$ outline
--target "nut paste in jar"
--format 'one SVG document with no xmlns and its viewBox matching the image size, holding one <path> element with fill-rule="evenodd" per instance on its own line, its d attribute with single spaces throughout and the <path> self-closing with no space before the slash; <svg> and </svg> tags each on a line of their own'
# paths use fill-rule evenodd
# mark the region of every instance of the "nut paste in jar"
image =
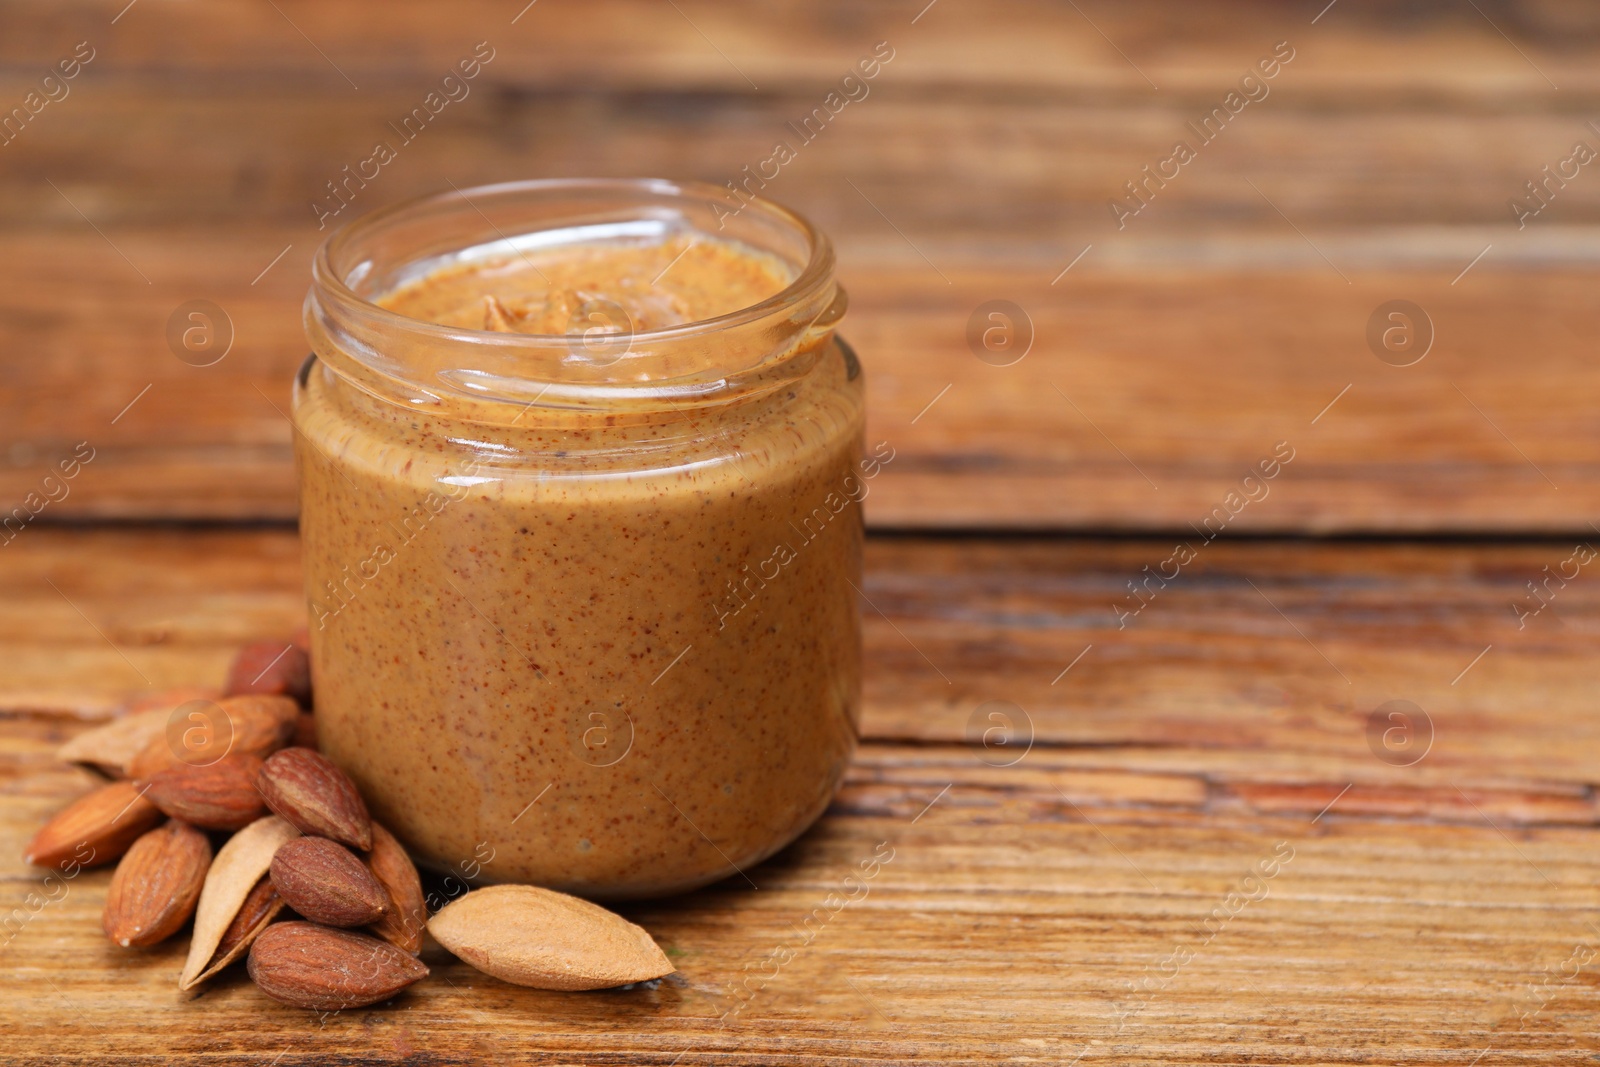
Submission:
<svg viewBox="0 0 1600 1067">
<path fill-rule="evenodd" d="M 760 201 L 719 230 L 716 188 L 645 181 L 524 182 L 440 196 L 381 212 L 336 233 L 319 253 L 305 317 L 313 351 L 296 384 L 294 421 L 320 747 L 357 780 L 374 813 L 428 865 L 492 881 L 531 882 L 600 899 L 672 893 L 740 874 L 799 835 L 826 808 L 853 751 L 859 712 L 861 500 L 893 450 L 864 451 L 861 368 L 833 331 L 845 308 L 826 238 L 794 214 Z"/>
</svg>

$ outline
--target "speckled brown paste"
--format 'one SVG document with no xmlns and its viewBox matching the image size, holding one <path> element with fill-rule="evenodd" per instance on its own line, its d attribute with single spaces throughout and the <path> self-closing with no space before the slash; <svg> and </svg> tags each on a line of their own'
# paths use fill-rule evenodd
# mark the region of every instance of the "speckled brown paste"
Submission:
<svg viewBox="0 0 1600 1067">
<path fill-rule="evenodd" d="M 810 369 L 773 393 L 725 406 L 676 405 L 616 419 L 601 412 L 547 421 L 539 408 L 505 403 L 408 405 L 352 386 L 323 359 L 310 362 L 297 389 L 295 417 L 320 745 L 357 779 L 375 813 L 426 862 L 441 869 L 481 863 L 482 876 L 615 899 L 670 893 L 738 874 L 796 837 L 827 805 L 854 749 L 859 697 L 860 498 L 875 461 L 862 458 L 862 383 L 854 359 L 828 336 L 793 358 Z M 490 294 L 521 323 L 532 323 L 562 290 L 639 307 L 637 283 L 669 264 L 658 301 L 639 314 L 691 322 L 751 304 L 785 284 L 755 257 L 707 239 L 674 261 L 685 245 L 578 250 L 567 264 L 541 259 L 551 278 L 536 279 L 512 261 L 439 273 L 379 301 L 409 317 L 480 329 Z"/>
</svg>

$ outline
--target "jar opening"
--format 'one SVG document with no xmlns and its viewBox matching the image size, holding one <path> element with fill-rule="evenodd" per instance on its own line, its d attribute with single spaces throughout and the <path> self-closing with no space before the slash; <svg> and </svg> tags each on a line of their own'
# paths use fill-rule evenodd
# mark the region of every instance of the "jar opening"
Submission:
<svg viewBox="0 0 1600 1067">
<path fill-rule="evenodd" d="M 304 318 L 313 349 L 335 372 L 377 395 L 409 405 L 440 403 L 449 397 L 560 407 L 609 407 L 653 401 L 706 403 L 769 391 L 785 381 L 784 366 L 825 340 L 844 311 L 845 299 L 833 277 L 834 255 L 826 237 L 802 217 L 767 200 L 746 201 L 735 215 L 722 189 L 708 184 L 645 179 L 565 179 L 509 183 L 438 194 L 378 211 L 335 231 L 316 254 Z M 498 261 L 539 270 L 540 259 L 567 249 L 662 246 L 669 241 L 743 248 L 772 266 L 777 292 L 718 314 L 656 326 L 637 309 L 575 290 L 583 314 L 564 332 L 545 332 L 544 319 L 528 319 L 522 332 L 427 321 L 380 304 L 426 277 Z"/>
</svg>

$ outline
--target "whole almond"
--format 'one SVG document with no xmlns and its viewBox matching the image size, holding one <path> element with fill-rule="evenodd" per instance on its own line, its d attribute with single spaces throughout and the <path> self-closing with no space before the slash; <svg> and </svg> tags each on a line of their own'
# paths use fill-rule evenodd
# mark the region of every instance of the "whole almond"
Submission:
<svg viewBox="0 0 1600 1067">
<path fill-rule="evenodd" d="M 249 644 L 240 649 L 231 666 L 224 690 L 227 695 L 251 693 L 287 695 L 303 705 L 309 705 L 311 692 L 309 658 L 304 648 L 290 640 Z"/>
<path fill-rule="evenodd" d="M 143 781 L 176 764 L 208 765 L 228 755 L 254 755 L 265 758 L 284 746 L 294 734 L 299 710 L 294 701 L 284 696 L 244 695 L 213 701 L 195 701 L 174 710 L 163 730 L 147 742 L 126 766 L 128 775 Z"/>
<path fill-rule="evenodd" d="M 218 851 L 205 880 L 195 914 L 194 930 L 187 959 L 179 980 L 180 990 L 190 991 L 222 969 L 234 956 L 222 956 L 217 951 L 223 937 L 264 875 L 268 872 L 271 860 L 281 845 L 299 836 L 299 831 L 277 816 L 266 816 L 235 833 Z"/>
<path fill-rule="evenodd" d="M 143 834 L 161 821 L 162 813 L 134 782 L 120 781 L 103 786 L 79 798 L 46 823 L 25 848 L 23 860 L 31 864 L 65 869 L 70 866 L 87 867 L 101 865 L 116 860 Z"/>
<path fill-rule="evenodd" d="M 207 835 L 176 819 L 139 837 L 124 855 L 111 879 L 102 918 L 103 929 L 112 942 L 123 947 L 143 947 L 156 944 L 177 931 L 192 915 L 213 856 Z"/>
<path fill-rule="evenodd" d="M 391 997 L 428 974 L 428 968 L 417 959 L 382 940 L 363 934 L 326 928 L 307 922 L 287 922 L 270 925 L 256 940 L 250 951 L 248 970 L 253 980 L 268 996 L 292 1006 L 322 1011 L 333 1011 L 370 1005 Z"/>
<path fill-rule="evenodd" d="M 148 798 L 167 815 L 208 829 L 237 830 L 254 821 L 264 813 L 264 804 L 255 784 L 262 762 L 257 756 L 235 755 L 204 766 L 176 764 L 156 774 L 148 782 Z"/>
<path fill-rule="evenodd" d="M 322 837 L 301 837 L 282 846 L 272 860 L 270 869 L 273 884 L 287 905 L 308 919 L 331 926 L 344 927 L 362 926 L 376 921 L 391 909 L 387 893 L 369 869 L 347 848 Z"/>
<path fill-rule="evenodd" d="M 591 990 L 659 978 L 676 970 L 647 932 L 619 916 L 585 900 L 538 887 L 499 884 L 469 892 L 444 907 L 428 921 L 428 930 L 441 945 L 476 969 L 515 984 L 550 990 Z"/>
<path fill-rule="evenodd" d="M 417 955 L 421 951 L 423 931 L 427 923 L 426 905 L 418 872 L 402 846 L 384 827 L 374 821 L 372 825 L 372 847 L 366 858 L 368 868 L 387 893 L 391 907 L 372 927 L 374 933 L 412 955 Z"/>
<path fill-rule="evenodd" d="M 371 820 L 362 797 L 351 779 L 331 761 L 311 749 L 294 747 L 282 750 L 265 761 L 258 780 L 260 793 L 269 808 L 307 834 L 322 836 L 361 850 L 370 849 L 372 844 Z"/>
<path fill-rule="evenodd" d="M 238 912 L 223 933 L 208 967 L 224 966 L 238 955 L 286 905 L 270 880 L 270 874 L 259 879 L 241 904 Z"/>
<path fill-rule="evenodd" d="M 297 718 L 293 733 L 289 741 L 289 745 L 315 750 L 317 746 L 317 731 L 315 715 L 309 712 L 300 712 Z"/>
</svg>

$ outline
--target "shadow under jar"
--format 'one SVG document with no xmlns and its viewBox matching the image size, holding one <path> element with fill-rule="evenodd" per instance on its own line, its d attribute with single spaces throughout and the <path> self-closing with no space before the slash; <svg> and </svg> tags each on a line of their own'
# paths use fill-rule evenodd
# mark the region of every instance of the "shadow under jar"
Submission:
<svg viewBox="0 0 1600 1067">
<path fill-rule="evenodd" d="M 294 417 L 319 745 L 359 783 L 374 813 L 429 866 L 615 900 L 674 893 L 736 874 L 792 841 L 825 810 L 853 753 L 859 721 L 861 501 L 879 462 L 863 455 L 863 383 L 857 359 L 833 334 L 846 306 L 827 239 L 801 217 L 762 201 L 730 217 L 718 188 L 653 180 L 518 182 L 428 198 L 375 213 L 333 234 L 317 254 L 304 316 L 312 353 L 295 382 Z"/>
</svg>

